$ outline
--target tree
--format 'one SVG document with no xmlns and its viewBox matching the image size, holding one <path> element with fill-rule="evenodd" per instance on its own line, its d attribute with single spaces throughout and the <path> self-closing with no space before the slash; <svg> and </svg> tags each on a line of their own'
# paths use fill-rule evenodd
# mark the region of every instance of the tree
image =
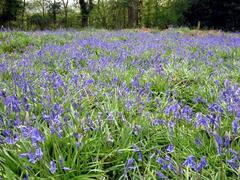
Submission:
<svg viewBox="0 0 240 180">
<path fill-rule="evenodd" d="M 107 26 L 107 22 L 106 17 L 104 13 L 105 12 L 106 12 L 105 2 L 102 0 L 98 0 L 97 3 L 97 7 L 96 11 L 97 9 L 97 14 L 99 14 L 98 18 L 97 16 L 99 22 L 101 23 L 101 26 L 105 26 L 105 27 Z"/>
<path fill-rule="evenodd" d="M 63 5 L 64 12 L 64 16 L 65 28 L 67 28 L 68 24 L 68 5 L 69 1 L 67 0 L 61 0 L 61 1 Z"/>
<path fill-rule="evenodd" d="M 217 29 L 230 30 L 240 30 L 240 1 L 238 0 L 220 0 L 222 1 L 214 0 L 189 0 L 190 6 L 185 16 L 186 18 L 186 22 L 190 24 L 188 25 L 195 26 L 196 26 L 197 22 L 200 21 L 202 26 L 205 27 Z"/>
<path fill-rule="evenodd" d="M 36 13 L 32 15 L 33 16 L 28 17 L 28 21 L 31 29 L 34 28 L 32 29 L 41 28 L 39 29 L 44 30 L 46 28 L 49 21 L 47 17 L 43 17 L 42 14 L 38 14 Z"/>
<path fill-rule="evenodd" d="M 128 3 L 128 26 L 131 27 L 129 28 L 134 27 L 138 25 L 138 17 L 139 9 L 138 11 L 139 7 L 139 0 L 129 0 Z"/>
<path fill-rule="evenodd" d="M 46 13 L 49 8 L 49 5 L 50 1 L 48 0 L 28 0 L 27 3 L 26 8 L 26 12 L 27 28 L 39 29 L 43 30 L 48 27 L 51 22 L 51 18 L 50 20 L 49 17 L 47 13 Z"/>
<path fill-rule="evenodd" d="M 49 9 L 48 8 L 49 13 L 52 18 L 54 26 L 54 28 L 56 27 L 57 15 L 60 11 L 61 7 L 61 3 L 56 1 L 57 0 L 52 1 L 54 2 L 50 2 L 48 7 Z"/>
<path fill-rule="evenodd" d="M 0 1 L 0 18 L 2 18 L 3 11 L 4 7 L 4 1 Z M 1 19 L 0 21 L 1 23 Z"/>
<path fill-rule="evenodd" d="M 42 13 L 42 17 L 46 16 L 45 15 L 46 10 L 47 0 L 35 0 L 36 3 L 40 6 Z"/>
<path fill-rule="evenodd" d="M 2 11 L 0 15 L 0 21 L 1 25 L 5 25 L 8 24 L 8 27 L 10 22 L 16 20 L 18 15 L 21 10 L 22 6 L 22 2 L 19 0 L 3 0 L 2 5 Z"/>
<path fill-rule="evenodd" d="M 88 20 L 90 13 L 93 8 L 94 4 L 93 5 L 93 0 L 79 0 L 79 3 L 81 12 L 82 20 L 81 18 L 82 27 L 84 27 L 88 26 Z"/>
<path fill-rule="evenodd" d="M 21 16 L 22 20 L 22 24 L 21 22 L 22 26 L 22 30 L 24 27 L 24 18 L 25 14 L 26 2 L 27 1 L 23 0 L 22 3 L 22 18 Z"/>
</svg>

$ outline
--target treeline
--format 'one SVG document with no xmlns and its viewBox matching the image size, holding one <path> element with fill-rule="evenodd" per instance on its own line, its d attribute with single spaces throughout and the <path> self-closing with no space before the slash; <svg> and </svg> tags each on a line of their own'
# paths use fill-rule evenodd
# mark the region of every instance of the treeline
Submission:
<svg viewBox="0 0 240 180">
<path fill-rule="evenodd" d="M 240 0 L 74 0 L 74 4 L 68 0 L 0 0 L 0 25 L 5 28 L 14 28 L 27 30 L 36 29 L 75 28 L 88 27 L 113 29 L 147 27 L 164 29 L 170 26 L 173 27 L 185 26 L 203 28 L 220 29 L 225 30 L 236 31 L 240 30 Z"/>
</svg>

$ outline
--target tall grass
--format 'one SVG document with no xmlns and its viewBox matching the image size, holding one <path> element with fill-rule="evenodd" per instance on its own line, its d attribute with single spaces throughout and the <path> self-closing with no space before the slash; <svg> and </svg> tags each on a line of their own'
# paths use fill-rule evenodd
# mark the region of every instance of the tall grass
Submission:
<svg viewBox="0 0 240 180">
<path fill-rule="evenodd" d="M 173 30 L 164 32 L 102 31 L 67 32 L 63 31 L 51 32 L 1 32 L 0 79 L 0 178 L 5 179 L 39 179 L 43 178 L 52 179 L 193 179 L 240 179 L 240 160 L 239 156 L 240 148 L 239 135 L 240 103 L 240 60 L 240 36 L 236 34 L 207 34 L 203 36 L 194 36 Z"/>
</svg>

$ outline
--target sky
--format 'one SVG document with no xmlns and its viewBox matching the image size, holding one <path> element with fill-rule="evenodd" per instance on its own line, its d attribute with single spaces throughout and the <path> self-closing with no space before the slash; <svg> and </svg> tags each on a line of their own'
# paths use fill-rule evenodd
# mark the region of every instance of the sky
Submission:
<svg viewBox="0 0 240 180">
<path fill-rule="evenodd" d="M 73 4 L 74 2 L 74 0 L 69 0 L 69 4 Z"/>
<path fill-rule="evenodd" d="M 75 0 L 68 0 L 70 5 L 73 5 Z M 34 1 L 32 0 L 26 0 L 29 2 Z M 62 1 L 60 0 L 59 0 L 57 1 Z"/>
<path fill-rule="evenodd" d="M 29 9 L 27 9 L 27 11 L 32 12 L 38 13 L 36 12 L 40 13 L 42 11 L 41 7 L 32 7 Z M 68 7 L 74 9 L 76 10 L 74 11 L 79 11 L 79 8 L 77 7 L 72 6 L 75 4 L 73 3 L 77 1 L 75 0 L 68 0 L 69 4 Z M 35 0 L 26 0 L 26 2 L 33 2 L 37 0 Z M 57 0 L 56 1 L 60 2 L 63 0 Z M 40 1 L 42 0 L 38 0 Z"/>
</svg>

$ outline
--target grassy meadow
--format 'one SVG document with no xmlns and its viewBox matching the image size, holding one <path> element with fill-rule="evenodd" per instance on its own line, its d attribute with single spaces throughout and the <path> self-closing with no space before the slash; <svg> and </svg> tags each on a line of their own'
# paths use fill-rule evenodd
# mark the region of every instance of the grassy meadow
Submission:
<svg viewBox="0 0 240 180">
<path fill-rule="evenodd" d="M 118 31 L 94 30 L 89 29 L 82 31 L 69 30 L 25 32 L 17 31 L 0 31 L 0 179 L 78 179 L 82 180 L 99 179 L 140 179 L 204 179 L 240 179 L 240 43 L 240 34 L 210 31 L 195 32 L 185 29 L 174 29 L 163 31 L 122 30 Z"/>
</svg>

